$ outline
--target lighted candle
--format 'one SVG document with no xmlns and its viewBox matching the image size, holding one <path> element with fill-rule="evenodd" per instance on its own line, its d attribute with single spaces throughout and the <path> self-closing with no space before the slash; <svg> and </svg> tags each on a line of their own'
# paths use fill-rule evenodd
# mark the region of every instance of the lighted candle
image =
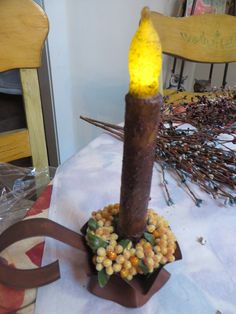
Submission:
<svg viewBox="0 0 236 314">
<path fill-rule="evenodd" d="M 150 16 L 150 12 L 148 8 L 143 8 L 142 13 L 141 22 L 139 28 L 132 41 L 129 54 L 129 61 L 130 83 L 129 94 L 126 95 L 126 102 L 124 146 L 121 187 L 119 224 L 118 225 L 119 233 L 123 238 L 137 239 L 142 236 L 146 226 L 146 213 L 149 200 L 152 174 L 153 165 L 155 154 L 155 146 L 160 114 L 160 108 L 162 101 L 162 97 L 158 92 L 159 78 L 162 61 L 160 40 L 152 24 Z"/>
<path fill-rule="evenodd" d="M 152 23 L 150 16 L 150 10 L 146 7 L 142 10 L 141 17 L 141 22 L 139 27 L 131 43 L 129 54 L 129 64 L 130 84 L 129 91 L 131 95 L 140 98 L 145 98 L 155 96 L 158 92 L 159 82 L 159 78 L 161 70 L 162 64 L 162 51 L 159 37 Z"/>
</svg>

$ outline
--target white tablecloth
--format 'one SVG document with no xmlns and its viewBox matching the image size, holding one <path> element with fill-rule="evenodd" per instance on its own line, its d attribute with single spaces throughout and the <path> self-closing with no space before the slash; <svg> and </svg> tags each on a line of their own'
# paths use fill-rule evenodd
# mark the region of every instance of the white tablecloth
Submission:
<svg viewBox="0 0 236 314">
<path fill-rule="evenodd" d="M 83 270 L 83 262 L 80 253 L 74 249 L 51 239 L 47 239 L 44 257 L 44 265 L 59 258 L 61 269 L 61 280 L 39 289 L 36 304 L 36 314 L 42 314 L 76 314 L 112 313 L 117 314 L 129 313 L 142 314 L 173 314 L 213 314 L 219 311 L 223 314 L 236 314 L 236 207 L 225 207 L 222 200 L 212 200 L 195 186 L 193 188 L 196 194 L 204 200 L 202 207 L 196 207 L 190 196 L 178 185 L 171 175 L 167 175 L 168 186 L 175 204 L 171 206 L 167 206 L 161 184 L 161 176 L 159 171 L 154 167 L 151 195 L 149 206 L 167 218 L 179 242 L 183 255 L 183 260 L 167 265 L 166 269 L 171 272 L 171 277 L 167 284 L 143 307 L 136 309 L 127 309 L 115 303 L 101 299 L 89 293 L 86 289 L 87 280 Z M 103 134 L 74 156 L 59 168 L 55 178 L 49 218 L 58 222 L 78 232 L 80 228 L 89 218 L 91 211 L 101 208 L 110 203 L 119 202 L 121 168 L 122 160 L 122 143 L 108 135 Z M 201 245 L 196 239 L 201 236 L 207 241 L 205 245 Z"/>
</svg>

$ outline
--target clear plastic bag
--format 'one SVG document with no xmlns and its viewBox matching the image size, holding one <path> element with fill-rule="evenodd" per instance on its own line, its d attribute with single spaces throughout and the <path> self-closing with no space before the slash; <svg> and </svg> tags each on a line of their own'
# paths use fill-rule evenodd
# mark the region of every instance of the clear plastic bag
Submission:
<svg viewBox="0 0 236 314">
<path fill-rule="evenodd" d="M 0 163 L 0 234 L 8 227 L 12 224 L 24 218 L 27 212 L 31 207 L 41 192 L 46 186 L 53 178 L 55 173 L 56 168 L 51 167 L 43 169 L 39 171 L 34 168 L 24 168 L 5 163 Z"/>
</svg>

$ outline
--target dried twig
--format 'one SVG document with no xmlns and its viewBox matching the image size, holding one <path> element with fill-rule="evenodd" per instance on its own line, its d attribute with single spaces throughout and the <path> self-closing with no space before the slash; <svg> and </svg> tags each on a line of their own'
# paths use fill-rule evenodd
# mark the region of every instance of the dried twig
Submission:
<svg viewBox="0 0 236 314">
<path fill-rule="evenodd" d="M 199 97 L 197 101 L 185 105 L 185 111 L 180 113 L 171 110 L 162 112 L 162 120 L 168 124 L 161 123 L 159 132 L 156 142 L 156 152 L 155 159 L 161 166 L 162 179 L 168 205 L 173 203 L 165 178 L 165 167 L 174 170 L 194 200 L 197 206 L 201 206 L 202 200 L 196 197 L 186 180 L 194 182 L 203 190 L 209 194 L 214 198 L 221 197 L 225 198 L 225 204 L 232 204 L 236 203 L 236 198 L 232 192 L 236 187 L 236 152 L 232 149 L 224 145 L 230 143 L 236 144 L 235 130 L 236 110 L 235 94 L 231 91 L 222 96 L 215 97 L 214 101 L 206 96 Z M 119 140 L 123 140 L 124 131 L 123 127 L 112 124 L 84 117 L 80 117 L 84 120 L 94 125 L 103 129 L 117 137 Z M 176 122 L 181 124 L 186 122 L 198 128 L 197 130 L 194 128 L 181 129 L 176 126 Z M 224 133 L 232 135 L 232 139 L 226 140 L 219 139 L 220 133 Z"/>
</svg>

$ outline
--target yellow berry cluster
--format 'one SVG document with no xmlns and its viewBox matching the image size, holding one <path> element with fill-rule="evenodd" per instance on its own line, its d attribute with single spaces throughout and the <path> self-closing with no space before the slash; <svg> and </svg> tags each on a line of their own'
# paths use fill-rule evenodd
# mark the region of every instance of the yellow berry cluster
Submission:
<svg viewBox="0 0 236 314">
<path fill-rule="evenodd" d="M 144 274 L 151 273 L 160 266 L 175 260 L 176 238 L 170 229 L 167 221 L 156 213 L 151 208 L 147 212 L 147 228 L 143 238 L 138 243 L 134 244 L 128 240 L 121 240 L 115 230 L 115 221 L 117 221 L 119 212 L 119 204 L 113 204 L 105 207 L 101 210 L 92 213 L 92 220 L 94 223 L 93 231 L 88 226 L 86 239 L 88 243 L 88 231 L 95 240 L 100 239 L 103 246 L 93 249 L 94 253 L 93 262 L 98 272 L 104 269 L 107 275 L 118 273 L 123 279 L 132 280 L 133 276 L 137 274 Z"/>
</svg>

